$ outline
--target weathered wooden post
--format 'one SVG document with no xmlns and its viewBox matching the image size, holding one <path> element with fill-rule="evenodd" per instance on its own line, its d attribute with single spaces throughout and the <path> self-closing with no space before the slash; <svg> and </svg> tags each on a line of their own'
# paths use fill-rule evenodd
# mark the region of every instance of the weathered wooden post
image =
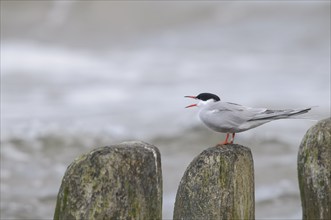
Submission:
<svg viewBox="0 0 331 220">
<path fill-rule="evenodd" d="M 254 172 L 252 155 L 250 149 L 240 145 L 233 144 L 229 145 L 217 146 L 205 150 L 192 161 L 185 172 L 178 189 L 176 198 L 173 219 L 180 219 L 254 219 L 255 215 L 254 180 Z"/>
<path fill-rule="evenodd" d="M 83 219 L 162 219 L 162 183 L 161 162 L 159 150 L 155 147 L 146 143 L 140 142 L 125 142 L 120 144 L 96 149 L 77 158 L 68 168 L 63 178 L 59 192 L 54 216 L 54 220 Z"/>
<path fill-rule="evenodd" d="M 300 146 L 297 162 L 298 166 L 298 175 L 303 215 L 303 219 L 331 219 L 331 118 L 327 118 L 319 122 L 308 130 L 303 139 Z"/>
</svg>

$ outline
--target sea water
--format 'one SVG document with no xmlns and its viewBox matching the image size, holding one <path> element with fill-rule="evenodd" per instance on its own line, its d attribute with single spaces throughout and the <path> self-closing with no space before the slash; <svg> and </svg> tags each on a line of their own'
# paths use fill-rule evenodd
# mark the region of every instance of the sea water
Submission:
<svg viewBox="0 0 331 220">
<path fill-rule="evenodd" d="M 194 103 L 194 100 L 184 99 L 184 95 L 196 95 L 202 92 L 211 92 L 219 95 L 222 101 L 229 101 L 253 107 L 266 107 L 272 109 L 314 107 L 311 118 L 318 120 L 330 116 L 330 4 L 326 2 L 209 2 L 140 2 L 86 1 L 82 2 L 66 1 L 5 1 L 1 5 L 1 218 L 52 218 L 57 194 L 65 170 L 75 157 L 94 148 L 130 140 L 142 140 L 155 145 L 160 149 L 162 157 L 164 195 L 163 200 L 163 218 L 171 219 L 178 184 L 187 166 L 197 154 L 220 141 L 225 137 L 206 129 L 197 118 L 197 109 L 183 109 L 186 105 Z M 296 157 L 300 142 L 307 129 L 317 121 L 308 120 L 280 120 L 237 135 L 235 142 L 251 148 L 254 157 L 256 189 L 256 218 L 301 218 L 301 208 L 296 170 Z"/>
</svg>

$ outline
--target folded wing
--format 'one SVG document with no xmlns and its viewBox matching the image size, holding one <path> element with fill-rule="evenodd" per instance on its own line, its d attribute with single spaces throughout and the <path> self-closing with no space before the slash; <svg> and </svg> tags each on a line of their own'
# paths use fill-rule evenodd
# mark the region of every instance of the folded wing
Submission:
<svg viewBox="0 0 331 220">
<path fill-rule="evenodd" d="M 304 109 L 298 109 L 294 110 L 290 109 L 282 110 L 266 110 L 263 112 L 257 114 L 250 119 L 249 120 L 249 121 L 266 120 L 272 120 L 288 118 L 306 113 L 312 109 L 310 108 L 306 108 Z"/>
</svg>

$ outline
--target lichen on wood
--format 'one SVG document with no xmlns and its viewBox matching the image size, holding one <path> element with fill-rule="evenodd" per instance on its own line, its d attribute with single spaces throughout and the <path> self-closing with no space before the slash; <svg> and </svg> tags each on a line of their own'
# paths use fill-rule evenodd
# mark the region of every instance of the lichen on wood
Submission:
<svg viewBox="0 0 331 220">
<path fill-rule="evenodd" d="M 159 150 L 153 146 L 143 142 L 125 142 L 120 144 L 107 147 L 102 147 L 80 156 L 69 166 L 63 178 L 61 186 L 58 195 L 54 218 L 55 220 L 62 219 L 162 219 L 162 184 L 161 161 Z"/>
<path fill-rule="evenodd" d="M 301 198 L 303 219 L 331 219 L 331 118 L 327 118 L 319 122 L 308 130 L 303 139 L 300 145 L 297 162 L 298 166 L 298 176 Z"/>
<path fill-rule="evenodd" d="M 192 161 L 186 170 L 178 188 L 174 211 L 173 219 L 254 219 L 255 215 L 254 192 L 254 172 L 252 155 L 250 149 L 239 145 L 232 144 L 230 145 L 217 146 L 205 150 Z"/>
</svg>

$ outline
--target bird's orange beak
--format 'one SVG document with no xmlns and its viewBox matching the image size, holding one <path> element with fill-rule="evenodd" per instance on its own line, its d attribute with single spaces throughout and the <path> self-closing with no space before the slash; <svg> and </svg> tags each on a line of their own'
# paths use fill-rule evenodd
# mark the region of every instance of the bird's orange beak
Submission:
<svg viewBox="0 0 331 220">
<path fill-rule="evenodd" d="M 191 105 L 184 107 L 187 108 L 194 107 L 198 105 L 196 104 L 191 104 Z"/>
<path fill-rule="evenodd" d="M 197 106 L 197 104 L 192 104 L 187 106 L 184 108 L 188 108 Z M 185 98 L 189 98 L 196 99 L 196 96 L 185 96 Z"/>
<path fill-rule="evenodd" d="M 191 98 L 196 99 L 196 96 L 183 96 L 186 98 Z"/>
</svg>

